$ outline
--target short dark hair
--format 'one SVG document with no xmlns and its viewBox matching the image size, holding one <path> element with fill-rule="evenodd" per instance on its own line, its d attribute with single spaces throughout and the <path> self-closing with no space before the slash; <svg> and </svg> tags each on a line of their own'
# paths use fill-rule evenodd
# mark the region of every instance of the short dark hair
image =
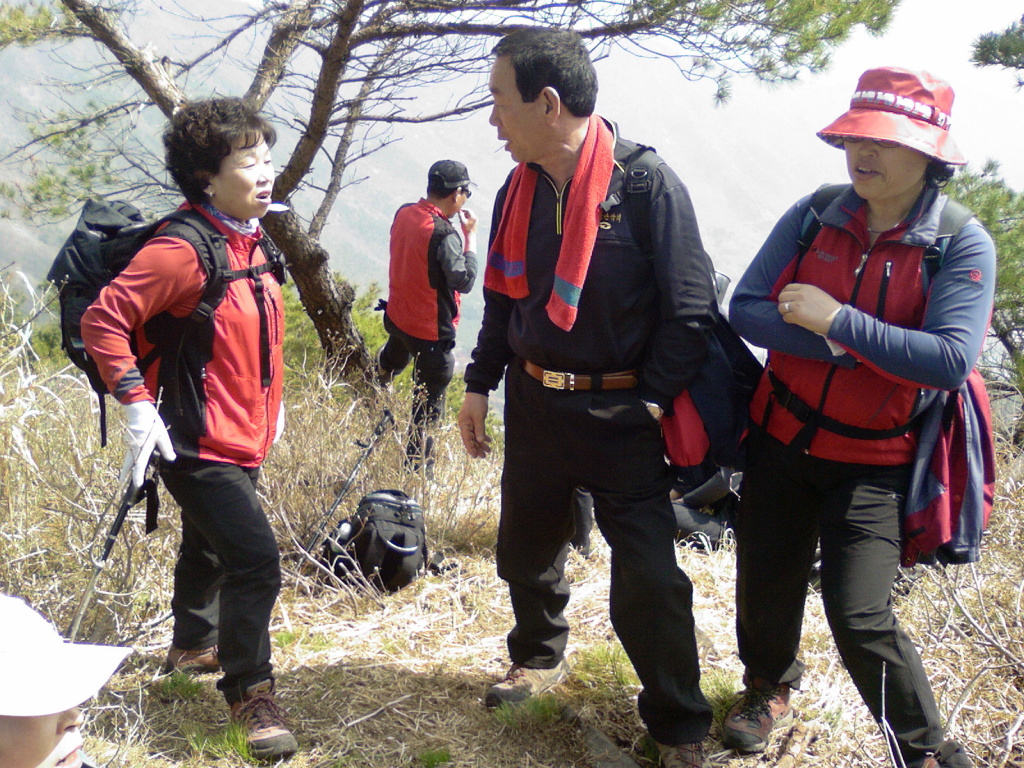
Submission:
<svg viewBox="0 0 1024 768">
<path fill-rule="evenodd" d="M 206 188 L 210 178 L 219 172 L 223 160 L 231 154 L 236 145 L 246 148 L 254 147 L 265 141 L 269 147 L 276 142 L 276 132 L 273 126 L 247 102 L 240 98 L 226 97 L 185 103 L 175 111 L 163 136 L 166 166 L 172 178 L 189 202 L 196 204 L 207 202 Z"/>
<path fill-rule="evenodd" d="M 925 182 L 939 188 L 944 187 L 952 178 L 957 170 L 956 166 L 942 161 L 935 158 L 931 158 L 925 172 Z"/>
<path fill-rule="evenodd" d="M 515 30 L 499 40 L 491 52 L 498 57 L 507 56 L 514 70 L 517 88 L 524 102 L 534 102 L 545 87 L 553 87 L 558 93 L 562 102 L 573 116 L 588 117 L 594 112 L 598 89 L 597 75 L 583 40 L 577 32 L 543 27 L 529 27 Z"/>
</svg>

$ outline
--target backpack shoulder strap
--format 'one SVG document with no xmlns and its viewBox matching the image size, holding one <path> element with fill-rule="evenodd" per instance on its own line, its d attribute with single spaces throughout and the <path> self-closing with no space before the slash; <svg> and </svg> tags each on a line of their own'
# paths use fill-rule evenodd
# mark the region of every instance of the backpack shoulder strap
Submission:
<svg viewBox="0 0 1024 768">
<path fill-rule="evenodd" d="M 190 319 L 198 323 L 202 323 L 209 319 L 226 294 L 228 284 L 234 277 L 227 257 L 227 238 L 215 230 L 200 214 L 191 211 L 181 210 L 170 214 L 163 219 L 168 224 L 158 234 L 184 239 L 192 245 L 196 251 L 202 268 L 206 276 L 206 283 L 201 298 Z"/>
<path fill-rule="evenodd" d="M 822 185 L 812 195 L 809 208 L 802 221 L 800 234 L 798 241 L 797 266 L 807 252 L 820 231 L 822 225 L 820 217 L 829 205 L 851 186 L 850 184 L 834 184 L 832 185 Z"/>
<path fill-rule="evenodd" d="M 652 235 L 650 227 L 650 215 L 654 176 L 658 167 L 664 163 L 652 147 L 638 144 L 625 161 L 621 195 L 626 206 L 626 210 L 629 226 L 635 241 L 646 255 L 653 249 Z"/>
<path fill-rule="evenodd" d="M 935 242 L 926 249 L 923 262 L 923 277 L 926 289 L 930 281 L 938 271 L 949 245 L 960 231 L 975 215 L 973 211 L 965 206 L 951 199 L 947 198 L 939 219 L 938 227 Z"/>
<path fill-rule="evenodd" d="M 287 262 L 285 255 L 270 236 L 264 233 L 260 240 L 260 246 L 265 256 L 268 269 L 272 272 L 278 283 L 282 285 L 287 282 L 287 276 L 286 272 Z"/>
</svg>

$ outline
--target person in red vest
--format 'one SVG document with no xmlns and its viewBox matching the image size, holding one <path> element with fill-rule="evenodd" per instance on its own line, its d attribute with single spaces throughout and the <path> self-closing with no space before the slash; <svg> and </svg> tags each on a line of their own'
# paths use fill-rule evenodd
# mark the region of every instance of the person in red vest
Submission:
<svg viewBox="0 0 1024 768">
<path fill-rule="evenodd" d="M 426 198 L 402 206 L 396 213 L 390 236 L 389 295 L 384 307 L 384 324 L 390 338 L 378 355 L 379 377 L 385 385 L 413 361 L 414 395 L 407 451 L 407 468 L 417 472 L 422 465 L 430 473 L 433 439 L 427 432 L 428 426 L 439 421 L 444 411 L 446 391 L 454 372 L 453 350 L 460 313 L 460 295 L 472 289 L 477 275 L 476 242 L 477 219 L 464 205 L 471 196 L 471 183 L 466 165 L 453 160 L 439 160 L 429 168 Z M 461 237 L 452 221 L 456 216 L 462 233 Z"/>
<path fill-rule="evenodd" d="M 983 348 L 993 304 L 997 260 L 991 236 L 969 215 L 943 247 L 937 242 L 948 209 L 956 210 L 941 189 L 965 161 L 949 133 L 954 92 L 948 83 L 925 72 L 882 66 L 862 73 L 847 111 L 816 135 L 844 152 L 850 183 L 816 217 L 821 225 L 811 243 L 802 242 L 813 196 L 803 197 L 782 216 L 738 284 L 729 308 L 732 326 L 751 344 L 768 349 L 768 363 L 751 404 L 751 429 L 736 521 L 738 650 L 744 669 L 745 692 L 723 720 L 723 744 L 745 753 L 763 752 L 771 731 L 792 721 L 791 690 L 800 688 L 805 667 L 798 657 L 809 574 L 820 543 L 820 596 L 840 657 L 868 708 L 883 730 L 893 763 L 910 768 L 969 768 L 974 764 L 959 743 L 947 740 L 934 694 L 917 648 L 894 615 L 892 596 L 905 532 L 901 524 L 921 432 L 920 407 L 938 392 L 958 389 L 969 377 Z M 931 278 L 926 261 L 934 251 L 940 260 Z"/>
</svg>

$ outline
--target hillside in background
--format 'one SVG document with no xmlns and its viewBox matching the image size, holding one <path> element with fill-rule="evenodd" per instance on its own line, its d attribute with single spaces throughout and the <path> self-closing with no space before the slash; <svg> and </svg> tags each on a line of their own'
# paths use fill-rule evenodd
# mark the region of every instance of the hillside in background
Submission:
<svg viewBox="0 0 1024 768">
<path fill-rule="evenodd" d="M 859 72 L 883 64 L 925 68 L 952 80 L 957 93 L 953 134 L 976 169 L 989 159 L 998 159 L 1011 186 L 1024 189 L 1024 161 L 1015 127 L 1024 124 L 1024 95 L 1013 90 L 1012 78 L 995 70 L 978 70 L 970 65 L 970 44 L 979 33 L 1003 27 L 1018 15 L 1017 5 L 1001 0 L 981 0 L 973 5 L 970 23 L 952 25 L 934 14 L 929 0 L 904 0 L 888 33 L 877 39 L 860 32 L 836 53 L 829 71 L 806 75 L 801 82 L 772 88 L 737 79 L 728 104 L 716 107 L 711 83 L 687 81 L 671 63 L 614 53 L 596 63 L 601 86 L 597 111 L 618 123 L 623 136 L 655 147 L 689 187 L 708 252 L 734 285 L 779 216 L 800 197 L 821 184 L 846 180 L 843 155 L 817 139 L 813 133 L 845 109 Z M 481 219 L 481 245 L 486 242 L 494 196 L 512 166 L 483 110 L 461 121 L 396 127 L 392 143 L 356 162 L 322 237 L 333 268 L 361 289 L 375 284 L 386 294 L 388 231 L 396 208 L 423 195 L 427 168 L 437 159 L 451 157 L 465 162 L 478 186 L 469 205 Z M 54 59 L 85 60 L 83 42 L 48 53 L 11 48 L 0 52 L 0 157 L 25 132 L 16 117 L 55 98 L 38 83 L 65 70 Z M 45 227 L 0 220 L 4 264 L 14 261 L 39 280 L 72 221 Z M 196 96 L 239 93 L 249 80 L 242 70 L 225 65 L 191 73 L 186 90 Z M 132 31 L 139 41 L 149 41 L 157 54 L 174 46 L 205 46 L 206 40 L 179 39 L 174 17 L 141 15 Z M 464 298 L 458 345 L 460 364 L 466 361 L 479 327 L 482 303 L 479 286 Z M 162 119 L 149 109 L 136 138 L 154 148 Z M 277 115 L 282 131 L 276 158 L 282 164 L 291 145 L 287 115 Z M 436 88 L 420 98 L 441 105 L 454 98 L 453 90 Z M 218 16 L 243 3 L 226 0 L 217 6 Z M 292 201 L 301 216 L 312 214 L 305 200 Z M 95 98 L 95 94 L 64 90 L 79 99 Z M 993 120 L 993 105 L 998 105 L 1000 119 Z M 466 91 L 482 83 L 466 82 Z"/>
</svg>

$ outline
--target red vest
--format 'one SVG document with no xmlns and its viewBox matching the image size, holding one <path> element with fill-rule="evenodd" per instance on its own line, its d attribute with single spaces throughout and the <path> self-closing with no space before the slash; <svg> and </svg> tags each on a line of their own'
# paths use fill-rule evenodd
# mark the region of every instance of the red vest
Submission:
<svg viewBox="0 0 1024 768">
<path fill-rule="evenodd" d="M 800 262 L 796 276 L 785 280 L 816 285 L 842 303 L 851 304 L 891 324 L 920 329 L 925 309 L 921 263 L 925 249 L 892 241 L 879 244 L 865 257 L 857 237 L 851 231 L 824 227 Z M 873 430 L 887 430 L 909 422 L 921 389 L 914 383 L 897 381 L 862 362 L 852 369 L 772 351 L 768 363 L 775 375 L 802 401 L 840 422 Z M 911 462 L 915 456 L 916 436 L 913 432 L 882 440 L 861 440 L 818 429 L 808 452 L 817 457 L 844 462 L 891 465 Z M 767 431 L 788 445 L 804 425 L 784 407 L 773 407 Z M 755 423 L 761 423 L 771 387 L 766 373 L 752 401 L 751 414 Z"/>
<path fill-rule="evenodd" d="M 388 317 L 401 331 L 415 338 L 433 341 L 454 339 L 459 317 L 460 294 L 447 286 L 437 255 L 437 249 L 443 239 L 456 231 L 438 207 L 422 199 L 416 203 L 403 206 L 397 212 L 391 229 L 390 250 Z"/>
</svg>

